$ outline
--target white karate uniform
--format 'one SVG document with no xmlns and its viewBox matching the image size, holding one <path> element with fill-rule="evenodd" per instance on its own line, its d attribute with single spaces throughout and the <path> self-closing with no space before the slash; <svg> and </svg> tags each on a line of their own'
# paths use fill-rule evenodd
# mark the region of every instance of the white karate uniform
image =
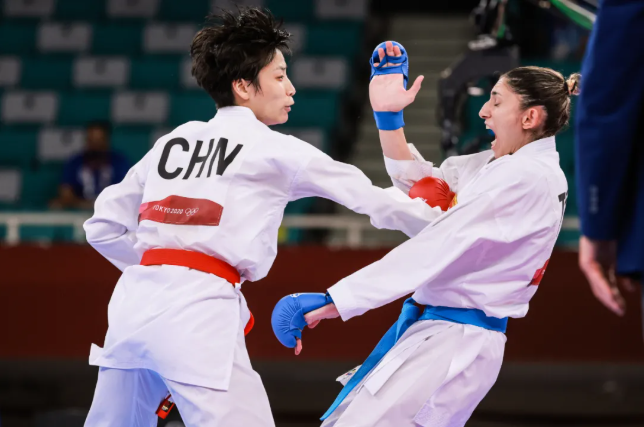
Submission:
<svg viewBox="0 0 644 427">
<path fill-rule="evenodd" d="M 189 385 L 178 398 L 185 402 L 200 400 L 196 395 L 210 389 L 211 412 L 223 391 L 236 392 L 229 400 L 260 402 L 253 406 L 239 406 L 240 411 L 256 410 L 261 423 L 244 423 L 248 415 L 225 419 L 187 414 L 200 408 L 180 401 L 177 405 L 184 419 L 215 419 L 209 423 L 187 422 L 187 426 L 273 426 L 264 389 L 258 376 L 242 386 L 234 387 L 230 382 L 248 372 L 234 373 L 235 368 L 252 372 L 245 348 L 236 343 L 250 315 L 238 284 L 234 286 L 214 275 L 178 266 L 138 266 L 144 251 L 157 248 L 190 250 L 213 256 L 235 267 L 243 280 L 256 281 L 266 276 L 276 256 L 278 231 L 286 203 L 305 197 L 318 196 L 333 200 L 357 212 L 368 214 L 375 227 L 401 230 L 412 237 L 441 213 L 419 200 L 412 200 L 397 188 L 383 189 L 376 187 L 356 167 L 335 161 L 306 142 L 273 131 L 257 120 L 251 110 L 243 107 L 225 107 L 209 122 L 188 122 L 159 139 L 151 151 L 131 169 L 123 181 L 104 190 L 96 200 L 94 216 L 84 224 L 88 242 L 123 272 L 108 306 L 109 327 L 103 348 L 93 345 L 89 363 L 111 370 L 101 370 L 100 375 L 135 375 L 140 381 L 151 378 L 147 371 L 157 374 L 163 381 L 151 380 L 158 388 L 173 382 Z M 101 407 L 112 403 L 103 396 L 129 395 L 137 391 L 118 386 L 119 381 L 103 381 L 99 378 L 98 389 L 105 385 L 109 390 L 98 390 L 91 410 L 103 413 Z M 115 413 L 113 419 L 89 426 L 132 426 Z"/>
<path fill-rule="evenodd" d="M 345 278 L 328 290 L 344 321 L 409 294 L 420 304 L 482 310 L 489 316 L 519 318 L 525 316 L 547 261 L 550 257 L 562 223 L 568 184 L 560 167 L 554 136 L 529 143 L 513 154 L 494 160 L 491 151 L 449 159 L 438 169 L 419 158 L 413 161 L 386 161 L 388 170 L 398 188 L 408 188 L 415 180 L 428 175 L 438 176 L 446 180 L 457 193 L 458 204 L 442 215 L 420 233 L 390 252 L 382 259 Z M 475 408 L 495 382 L 501 366 L 506 336 L 502 333 L 475 326 L 435 320 L 426 320 L 415 323 L 324 423 L 323 427 L 400 427 L 409 426 L 454 427 L 463 426 Z"/>
</svg>

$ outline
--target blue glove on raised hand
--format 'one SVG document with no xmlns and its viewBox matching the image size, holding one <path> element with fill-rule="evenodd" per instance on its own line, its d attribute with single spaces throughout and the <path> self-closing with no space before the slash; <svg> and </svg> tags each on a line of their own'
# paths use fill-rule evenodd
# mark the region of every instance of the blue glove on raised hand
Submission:
<svg viewBox="0 0 644 427">
<path fill-rule="evenodd" d="M 278 340 L 285 346 L 289 348 L 296 348 L 297 340 L 302 338 L 301 331 L 307 324 L 303 315 L 333 302 L 331 298 L 328 294 L 318 293 L 300 293 L 298 294 L 293 294 L 283 297 L 276 305 L 273 311 L 271 321 L 273 330 Z"/>
<path fill-rule="evenodd" d="M 396 42 L 387 41 L 378 45 L 374 51 L 370 60 L 371 68 L 370 99 L 378 129 L 383 130 L 395 130 L 404 126 L 403 109 L 413 101 L 420 88 L 424 76 L 419 76 L 410 89 L 406 90 L 409 77 L 409 62 L 407 53 L 403 46 Z"/>
</svg>

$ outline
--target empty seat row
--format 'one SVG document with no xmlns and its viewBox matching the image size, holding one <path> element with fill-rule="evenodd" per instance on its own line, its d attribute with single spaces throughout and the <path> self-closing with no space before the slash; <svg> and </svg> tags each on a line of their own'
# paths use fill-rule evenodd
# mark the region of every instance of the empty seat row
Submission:
<svg viewBox="0 0 644 427">
<path fill-rule="evenodd" d="M 44 127 L 42 128 L 7 129 L 0 129 L 0 166 L 5 168 L 13 166 L 21 168 L 29 168 L 35 164 L 62 163 L 83 150 L 85 143 L 84 128 L 66 128 Z M 112 148 L 126 155 L 132 164 L 140 160 L 158 139 L 173 129 L 168 127 L 128 126 L 116 126 L 113 131 L 111 138 Z M 277 130 L 283 133 L 295 136 L 324 151 L 328 133 L 322 128 L 295 128 L 281 125 Z"/>
<path fill-rule="evenodd" d="M 191 23 L 169 23 L 151 22 L 143 24 L 132 23 L 118 24 L 114 23 L 94 24 L 87 22 L 62 23 L 58 22 L 44 22 L 40 24 L 7 22 L 0 24 L 0 54 L 26 54 L 30 53 L 59 54 L 133 55 L 144 53 L 153 54 L 187 54 L 194 36 L 200 25 Z M 303 51 L 311 55 L 336 55 L 347 56 L 354 55 L 359 47 L 362 25 L 358 23 L 323 23 L 310 25 L 296 24 L 286 25 L 286 29 L 292 33 L 292 43 L 296 51 Z"/>
<path fill-rule="evenodd" d="M 151 56 L 133 59 L 126 57 L 79 57 L 75 59 L 43 57 L 29 57 L 7 56 L 0 58 L 0 87 L 19 87 L 25 89 L 48 89 L 65 90 L 73 88 L 116 88 L 129 87 L 135 89 L 158 89 L 171 90 L 181 88 L 190 89 L 199 87 L 191 74 L 191 58 L 174 58 Z M 289 70 L 290 77 L 297 89 L 310 88 L 336 90 L 341 90 L 346 86 L 348 79 L 348 64 L 346 59 L 339 57 L 318 57 L 302 56 L 293 61 Z"/>
<path fill-rule="evenodd" d="M 187 92 L 116 92 L 112 94 L 99 92 L 33 92 L 9 91 L 2 94 L 0 118 L 6 125 L 33 124 L 57 124 L 63 126 L 81 126 L 93 120 L 109 120 L 116 124 L 152 124 L 174 126 L 193 120 L 208 121 L 215 115 L 215 103 L 205 93 L 193 91 Z M 304 127 L 314 126 L 328 128 L 335 124 L 339 114 L 339 97 L 334 92 L 317 91 L 295 94 L 295 104 L 289 116 L 289 126 Z"/>
<path fill-rule="evenodd" d="M 19 206 L 24 209 L 39 209 L 46 208 L 51 198 L 55 197 L 60 179 L 60 168 L 43 168 L 39 170 L 31 170 L 25 171 L 15 168 L 10 169 L 0 169 L 0 206 L 8 207 Z"/>
<path fill-rule="evenodd" d="M 267 7 L 277 16 L 286 19 L 296 18 L 301 19 L 337 19 L 364 20 L 368 10 L 369 0 L 203 0 L 178 1 L 174 0 L 18 0 L 4 0 L 1 14 L 6 19 L 49 19 L 74 20 L 139 19 L 188 20 L 201 21 L 211 11 L 220 9 L 234 9 L 236 5 Z"/>
</svg>

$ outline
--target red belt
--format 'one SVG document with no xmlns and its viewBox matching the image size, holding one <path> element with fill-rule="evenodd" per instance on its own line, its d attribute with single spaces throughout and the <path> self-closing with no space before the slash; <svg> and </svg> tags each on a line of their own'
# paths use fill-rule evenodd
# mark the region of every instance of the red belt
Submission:
<svg viewBox="0 0 644 427">
<path fill-rule="evenodd" d="M 202 253 L 192 251 L 176 249 L 150 249 L 144 253 L 140 264 L 145 266 L 158 265 L 168 265 L 181 266 L 212 274 L 226 280 L 233 285 L 240 283 L 240 276 L 238 271 L 226 262 Z M 254 325 L 254 318 L 251 312 L 250 318 L 244 329 L 245 336 L 250 332 Z"/>
</svg>

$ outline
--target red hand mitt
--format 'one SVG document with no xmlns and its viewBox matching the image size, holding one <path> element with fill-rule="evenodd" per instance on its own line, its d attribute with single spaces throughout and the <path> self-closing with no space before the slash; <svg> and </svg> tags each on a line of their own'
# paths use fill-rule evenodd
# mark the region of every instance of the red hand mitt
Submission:
<svg viewBox="0 0 644 427">
<path fill-rule="evenodd" d="M 452 203 L 456 194 L 451 191 L 448 184 L 443 179 L 432 177 L 425 177 L 414 184 L 409 191 L 409 196 L 412 198 L 419 198 L 424 199 L 427 204 L 432 207 L 439 206 L 444 212 L 454 205 Z"/>
</svg>

